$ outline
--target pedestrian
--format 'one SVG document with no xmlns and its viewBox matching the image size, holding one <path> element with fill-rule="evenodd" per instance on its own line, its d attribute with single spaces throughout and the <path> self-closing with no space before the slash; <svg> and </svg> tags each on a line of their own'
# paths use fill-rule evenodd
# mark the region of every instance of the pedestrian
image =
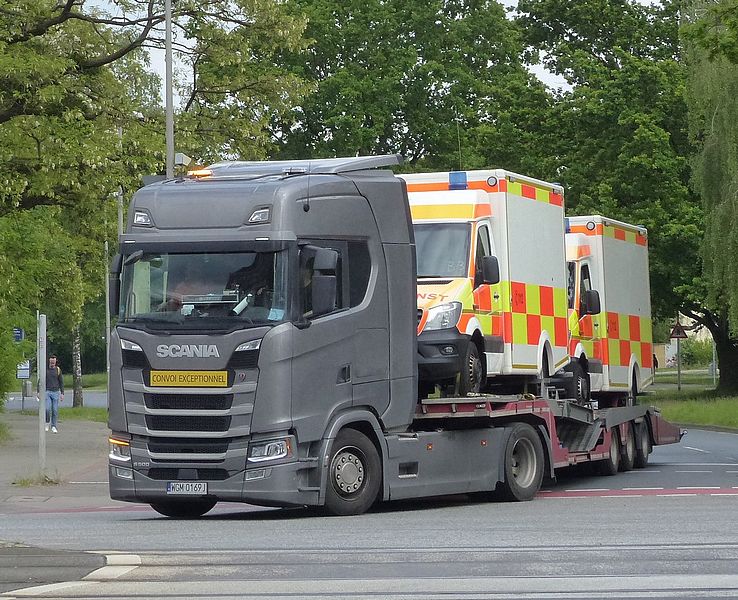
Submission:
<svg viewBox="0 0 738 600">
<path fill-rule="evenodd" d="M 57 433 L 58 416 L 59 402 L 64 400 L 64 384 L 61 370 L 57 363 L 57 357 L 53 353 L 48 360 L 49 361 L 46 376 L 46 422 L 45 431 L 49 431 L 50 425 L 52 433 Z"/>
</svg>

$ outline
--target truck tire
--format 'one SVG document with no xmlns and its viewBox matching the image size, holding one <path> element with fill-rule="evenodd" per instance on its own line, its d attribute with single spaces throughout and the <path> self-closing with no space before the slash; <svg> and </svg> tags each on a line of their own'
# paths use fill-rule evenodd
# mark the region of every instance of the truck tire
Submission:
<svg viewBox="0 0 738 600">
<path fill-rule="evenodd" d="M 543 479 L 544 463 L 543 449 L 540 438 L 533 427 L 525 423 L 518 423 L 513 426 L 505 447 L 504 464 L 504 480 L 499 484 L 495 494 L 496 498 L 505 501 L 527 501 L 533 499 L 539 490 Z"/>
<path fill-rule="evenodd" d="M 217 502 L 215 499 L 197 499 L 199 500 L 175 501 L 164 501 L 150 504 L 153 509 L 162 515 L 174 518 L 187 519 L 198 518 L 202 516 L 213 508 Z"/>
<path fill-rule="evenodd" d="M 567 394 L 570 398 L 574 399 L 578 404 L 583 405 L 589 404 L 591 400 L 589 376 L 579 362 L 575 360 L 571 364 L 571 369 L 572 377 Z"/>
<path fill-rule="evenodd" d="M 341 430 L 334 440 L 329 460 L 328 482 L 326 490 L 325 507 L 328 513 L 337 516 L 356 515 L 364 513 L 375 503 L 380 491 L 382 474 L 381 463 L 378 451 L 370 439 L 362 433 L 353 429 L 347 428 Z"/>
<path fill-rule="evenodd" d="M 618 428 L 615 427 L 611 429 L 611 443 L 608 457 L 604 460 L 600 461 L 600 470 L 603 475 L 611 476 L 617 474 L 619 469 L 621 454 L 620 442 Z"/>
<path fill-rule="evenodd" d="M 645 468 L 648 464 L 649 458 L 652 448 L 648 426 L 645 420 L 637 425 L 635 430 L 636 446 L 636 452 L 634 464 L 635 468 Z"/>
<path fill-rule="evenodd" d="M 482 384 L 484 376 L 484 369 L 476 343 L 474 341 L 470 341 L 467 348 L 459 379 L 459 395 L 463 397 L 470 393 L 479 393 L 482 388 Z"/>
<path fill-rule="evenodd" d="M 626 424 L 626 431 L 625 438 L 622 445 L 622 453 L 619 470 L 623 472 L 633 470 L 636 458 L 636 445 L 634 429 L 632 421 Z"/>
</svg>

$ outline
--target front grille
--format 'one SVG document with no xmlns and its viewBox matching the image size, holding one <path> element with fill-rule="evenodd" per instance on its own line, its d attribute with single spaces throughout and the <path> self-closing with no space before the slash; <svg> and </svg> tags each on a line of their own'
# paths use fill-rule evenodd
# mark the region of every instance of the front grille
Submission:
<svg viewBox="0 0 738 600">
<path fill-rule="evenodd" d="M 142 351 L 130 350 L 122 350 L 122 367 L 146 369 L 149 368 L 149 364 L 145 355 Z"/>
<path fill-rule="evenodd" d="M 226 410 L 231 408 L 233 400 L 233 394 L 205 395 L 192 394 L 188 395 L 182 394 L 144 394 L 144 401 L 147 408 L 154 409 L 187 410 Z"/>
<path fill-rule="evenodd" d="M 148 478 L 156 480 L 179 480 L 179 469 L 175 468 L 152 468 L 148 470 Z M 197 469 L 197 480 L 226 480 L 229 476 L 228 471 L 224 469 L 210 468 Z M 185 469 L 190 472 L 193 469 Z"/>
<path fill-rule="evenodd" d="M 248 350 L 246 351 L 234 352 L 228 364 L 228 369 L 239 369 L 256 368 L 258 363 L 259 351 L 257 350 Z"/>
<path fill-rule="evenodd" d="M 172 438 L 170 439 L 159 439 L 148 442 L 148 450 L 153 453 L 161 454 L 165 453 L 188 454 L 214 454 L 225 453 L 228 449 L 228 443 L 221 440 L 215 440 L 201 439 L 193 440 L 178 438 Z"/>
<path fill-rule="evenodd" d="M 211 432 L 223 432 L 229 429 L 231 421 L 231 416 L 190 416 L 146 415 L 146 424 L 148 429 L 156 431 L 188 431 Z"/>
</svg>

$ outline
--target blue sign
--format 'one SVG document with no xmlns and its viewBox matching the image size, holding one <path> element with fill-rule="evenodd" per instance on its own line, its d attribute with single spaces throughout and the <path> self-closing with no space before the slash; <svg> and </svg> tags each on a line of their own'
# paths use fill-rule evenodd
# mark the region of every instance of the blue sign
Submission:
<svg viewBox="0 0 738 600">
<path fill-rule="evenodd" d="M 14 340 L 15 342 L 19 342 L 24 340 L 25 338 L 25 333 L 23 329 L 21 328 L 15 327 L 13 328 Z"/>
</svg>

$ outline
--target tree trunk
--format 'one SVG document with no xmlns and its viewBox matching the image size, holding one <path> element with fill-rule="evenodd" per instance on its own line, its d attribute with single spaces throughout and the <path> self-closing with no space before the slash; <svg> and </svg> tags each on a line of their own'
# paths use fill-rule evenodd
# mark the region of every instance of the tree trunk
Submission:
<svg viewBox="0 0 738 600">
<path fill-rule="evenodd" d="M 73 371 L 73 407 L 79 407 L 83 406 L 82 378 L 81 367 L 81 353 L 80 328 L 78 324 L 73 330 L 73 345 L 72 349 Z"/>
<path fill-rule="evenodd" d="M 738 391 L 738 340 L 730 337 L 727 331 L 721 331 L 719 336 L 715 337 L 717 358 L 719 369 L 718 391 L 722 393 L 728 393 L 734 396 Z"/>
</svg>

